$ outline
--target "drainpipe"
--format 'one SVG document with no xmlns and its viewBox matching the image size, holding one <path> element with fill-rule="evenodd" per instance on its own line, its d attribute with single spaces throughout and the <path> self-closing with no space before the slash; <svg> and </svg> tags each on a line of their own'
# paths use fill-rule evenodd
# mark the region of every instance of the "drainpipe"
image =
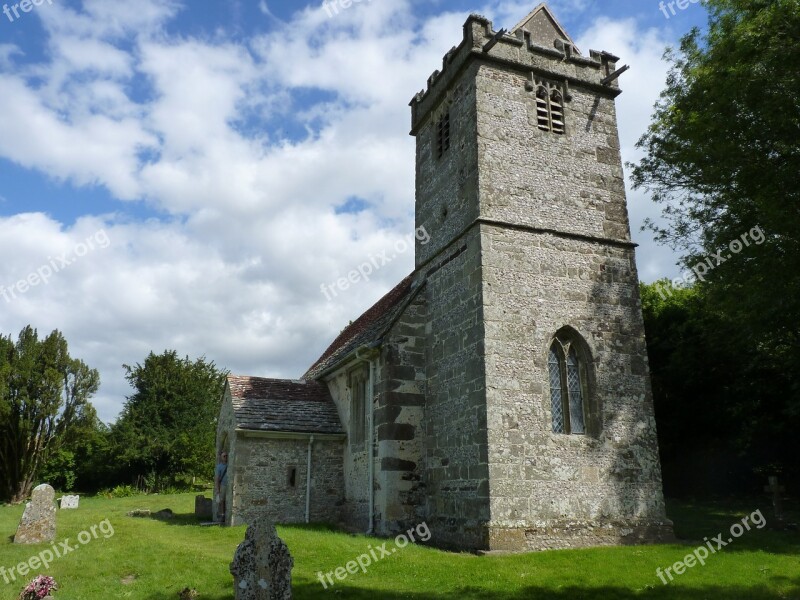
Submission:
<svg viewBox="0 0 800 600">
<path fill-rule="evenodd" d="M 307 525 L 310 521 L 311 481 L 312 451 L 312 447 L 314 440 L 314 436 L 310 435 L 307 454 L 307 466 L 306 489 L 306 499 L 305 522 Z"/>
</svg>

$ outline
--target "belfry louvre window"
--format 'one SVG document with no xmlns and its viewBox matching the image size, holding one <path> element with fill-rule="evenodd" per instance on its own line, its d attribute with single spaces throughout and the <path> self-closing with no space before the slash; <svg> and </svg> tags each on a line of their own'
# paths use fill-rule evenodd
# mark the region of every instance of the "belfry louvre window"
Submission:
<svg viewBox="0 0 800 600">
<path fill-rule="evenodd" d="M 557 338 L 550 347 L 548 358 L 548 367 L 550 386 L 552 421 L 552 429 L 554 433 L 573 434 L 586 434 L 586 404 L 587 400 L 586 368 L 574 343 L 570 340 L 564 340 Z"/>
<path fill-rule="evenodd" d="M 366 423 L 367 396 L 368 378 L 364 370 L 353 371 L 350 377 L 351 408 L 350 421 L 350 438 L 351 444 L 360 444 L 365 441 Z"/>
<path fill-rule="evenodd" d="M 436 125 L 437 133 L 437 157 L 441 158 L 450 146 L 450 114 L 448 110 L 440 117 Z"/>
<path fill-rule="evenodd" d="M 537 127 L 541 130 L 561 135 L 565 134 L 565 114 L 563 97 L 560 91 L 554 90 L 549 94 L 545 87 L 539 86 L 537 90 L 536 97 Z"/>
</svg>

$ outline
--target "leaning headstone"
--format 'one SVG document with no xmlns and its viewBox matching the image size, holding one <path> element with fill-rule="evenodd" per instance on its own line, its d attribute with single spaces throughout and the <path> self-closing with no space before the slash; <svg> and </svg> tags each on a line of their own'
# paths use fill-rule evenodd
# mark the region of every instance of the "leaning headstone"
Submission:
<svg viewBox="0 0 800 600">
<path fill-rule="evenodd" d="M 195 501 L 195 516 L 201 519 L 205 519 L 207 520 L 212 518 L 213 512 L 212 506 L 213 504 L 213 500 L 202 495 L 197 495 Z"/>
<path fill-rule="evenodd" d="M 14 544 L 36 544 L 54 541 L 56 536 L 56 517 L 55 490 L 49 484 L 43 484 L 36 487 L 32 492 L 31 501 L 27 503 L 20 523 L 14 538 Z"/>
<path fill-rule="evenodd" d="M 60 498 L 60 510 L 71 509 L 77 509 L 79 506 L 79 495 L 65 495 Z"/>
<path fill-rule="evenodd" d="M 238 546 L 229 570 L 234 577 L 235 600 L 287 600 L 292 598 L 291 573 L 293 566 L 293 560 L 285 543 L 278 536 L 274 526 L 267 518 L 260 518 L 247 528 L 245 540 Z"/>
</svg>

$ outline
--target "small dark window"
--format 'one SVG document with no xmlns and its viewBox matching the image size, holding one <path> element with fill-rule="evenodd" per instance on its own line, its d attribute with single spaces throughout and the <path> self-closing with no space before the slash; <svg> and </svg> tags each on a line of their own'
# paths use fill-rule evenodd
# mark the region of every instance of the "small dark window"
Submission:
<svg viewBox="0 0 800 600">
<path fill-rule="evenodd" d="M 437 157 L 441 158 L 450 146 L 450 116 L 449 111 L 446 111 L 440 118 L 437 124 Z"/>
<path fill-rule="evenodd" d="M 297 483 L 296 481 L 297 475 L 297 467 L 290 467 L 288 470 L 288 479 L 287 483 L 290 488 L 295 488 Z"/>
</svg>

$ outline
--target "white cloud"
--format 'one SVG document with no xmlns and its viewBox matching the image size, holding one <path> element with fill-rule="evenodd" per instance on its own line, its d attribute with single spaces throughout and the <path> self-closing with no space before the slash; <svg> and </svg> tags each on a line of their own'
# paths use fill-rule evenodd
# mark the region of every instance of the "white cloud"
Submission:
<svg viewBox="0 0 800 600">
<path fill-rule="evenodd" d="M 643 154 L 634 147 L 649 125 L 653 108 L 666 81 L 667 65 L 662 59 L 664 50 L 670 42 L 661 30 L 653 29 L 642 31 L 634 19 L 614 20 L 602 17 L 575 41 L 585 54 L 590 49 L 607 50 L 622 58 L 617 67 L 627 64 L 632 68 L 622 75 L 619 81 L 623 92 L 616 100 L 622 157 L 625 162 L 637 162 Z M 651 281 L 664 276 L 676 276 L 678 271 L 675 265 L 676 257 L 670 249 L 654 243 L 651 231 L 639 231 L 646 218 L 658 220 L 662 209 L 654 204 L 643 190 L 633 190 L 627 178 L 629 216 L 633 240 L 641 245 L 637 250 L 637 260 L 640 280 Z M 630 173 L 626 167 L 626 176 Z"/>
<path fill-rule="evenodd" d="M 110 247 L 90 254 L 8 304 L 0 298 L 0 331 L 16 333 L 29 322 L 45 333 L 56 327 L 64 332 L 75 354 L 101 370 L 103 383 L 97 403 L 104 418 L 113 418 L 128 391 L 120 365 L 142 361 L 148 352 L 174 348 L 181 354 L 207 357 L 244 374 L 298 377 L 342 328 L 413 269 L 413 253 L 401 255 L 365 282 L 327 302 L 319 289 L 413 231 L 414 141 L 409 135 L 409 101 L 459 38 L 466 14 L 443 11 L 422 23 L 408 0 L 359 3 L 331 20 L 318 5 L 298 11 L 286 24 L 271 18 L 271 30 L 249 39 L 215 35 L 213 40 L 167 34 L 165 24 L 191 8 L 150 0 L 129 4 L 92 0 L 80 12 L 61 6 L 40 12 L 52 56 L 37 63 L 21 63 L 15 46 L 0 45 L 0 96 L 11 99 L 0 113 L 0 156 L 47 176 L 79 186 L 102 185 L 119 200 L 146 201 L 171 216 L 163 221 L 133 222 L 119 215 L 86 216 L 69 227 L 40 212 L 0 219 L 0 252 L 15 259 L 0 263 L 0 285 L 8 286 L 102 227 L 111 241 Z M 645 126 L 663 74 L 660 34 L 640 31 L 634 22 L 602 19 L 581 37 L 580 46 L 612 50 L 635 68 L 625 76 L 619 105 L 624 158 L 634 158 L 633 143 Z M 508 28 L 531 9 L 525 2 L 486 5 L 484 12 Z M 664 266 L 664 257 L 645 244 L 638 254 L 643 276 Z M 354 196 L 368 201 L 367 211 L 335 214 L 334 208 Z M 654 209 L 632 194 L 631 211 L 634 224 Z M 580 7 L 581 0 L 566 0 L 565 7 Z"/>
</svg>

